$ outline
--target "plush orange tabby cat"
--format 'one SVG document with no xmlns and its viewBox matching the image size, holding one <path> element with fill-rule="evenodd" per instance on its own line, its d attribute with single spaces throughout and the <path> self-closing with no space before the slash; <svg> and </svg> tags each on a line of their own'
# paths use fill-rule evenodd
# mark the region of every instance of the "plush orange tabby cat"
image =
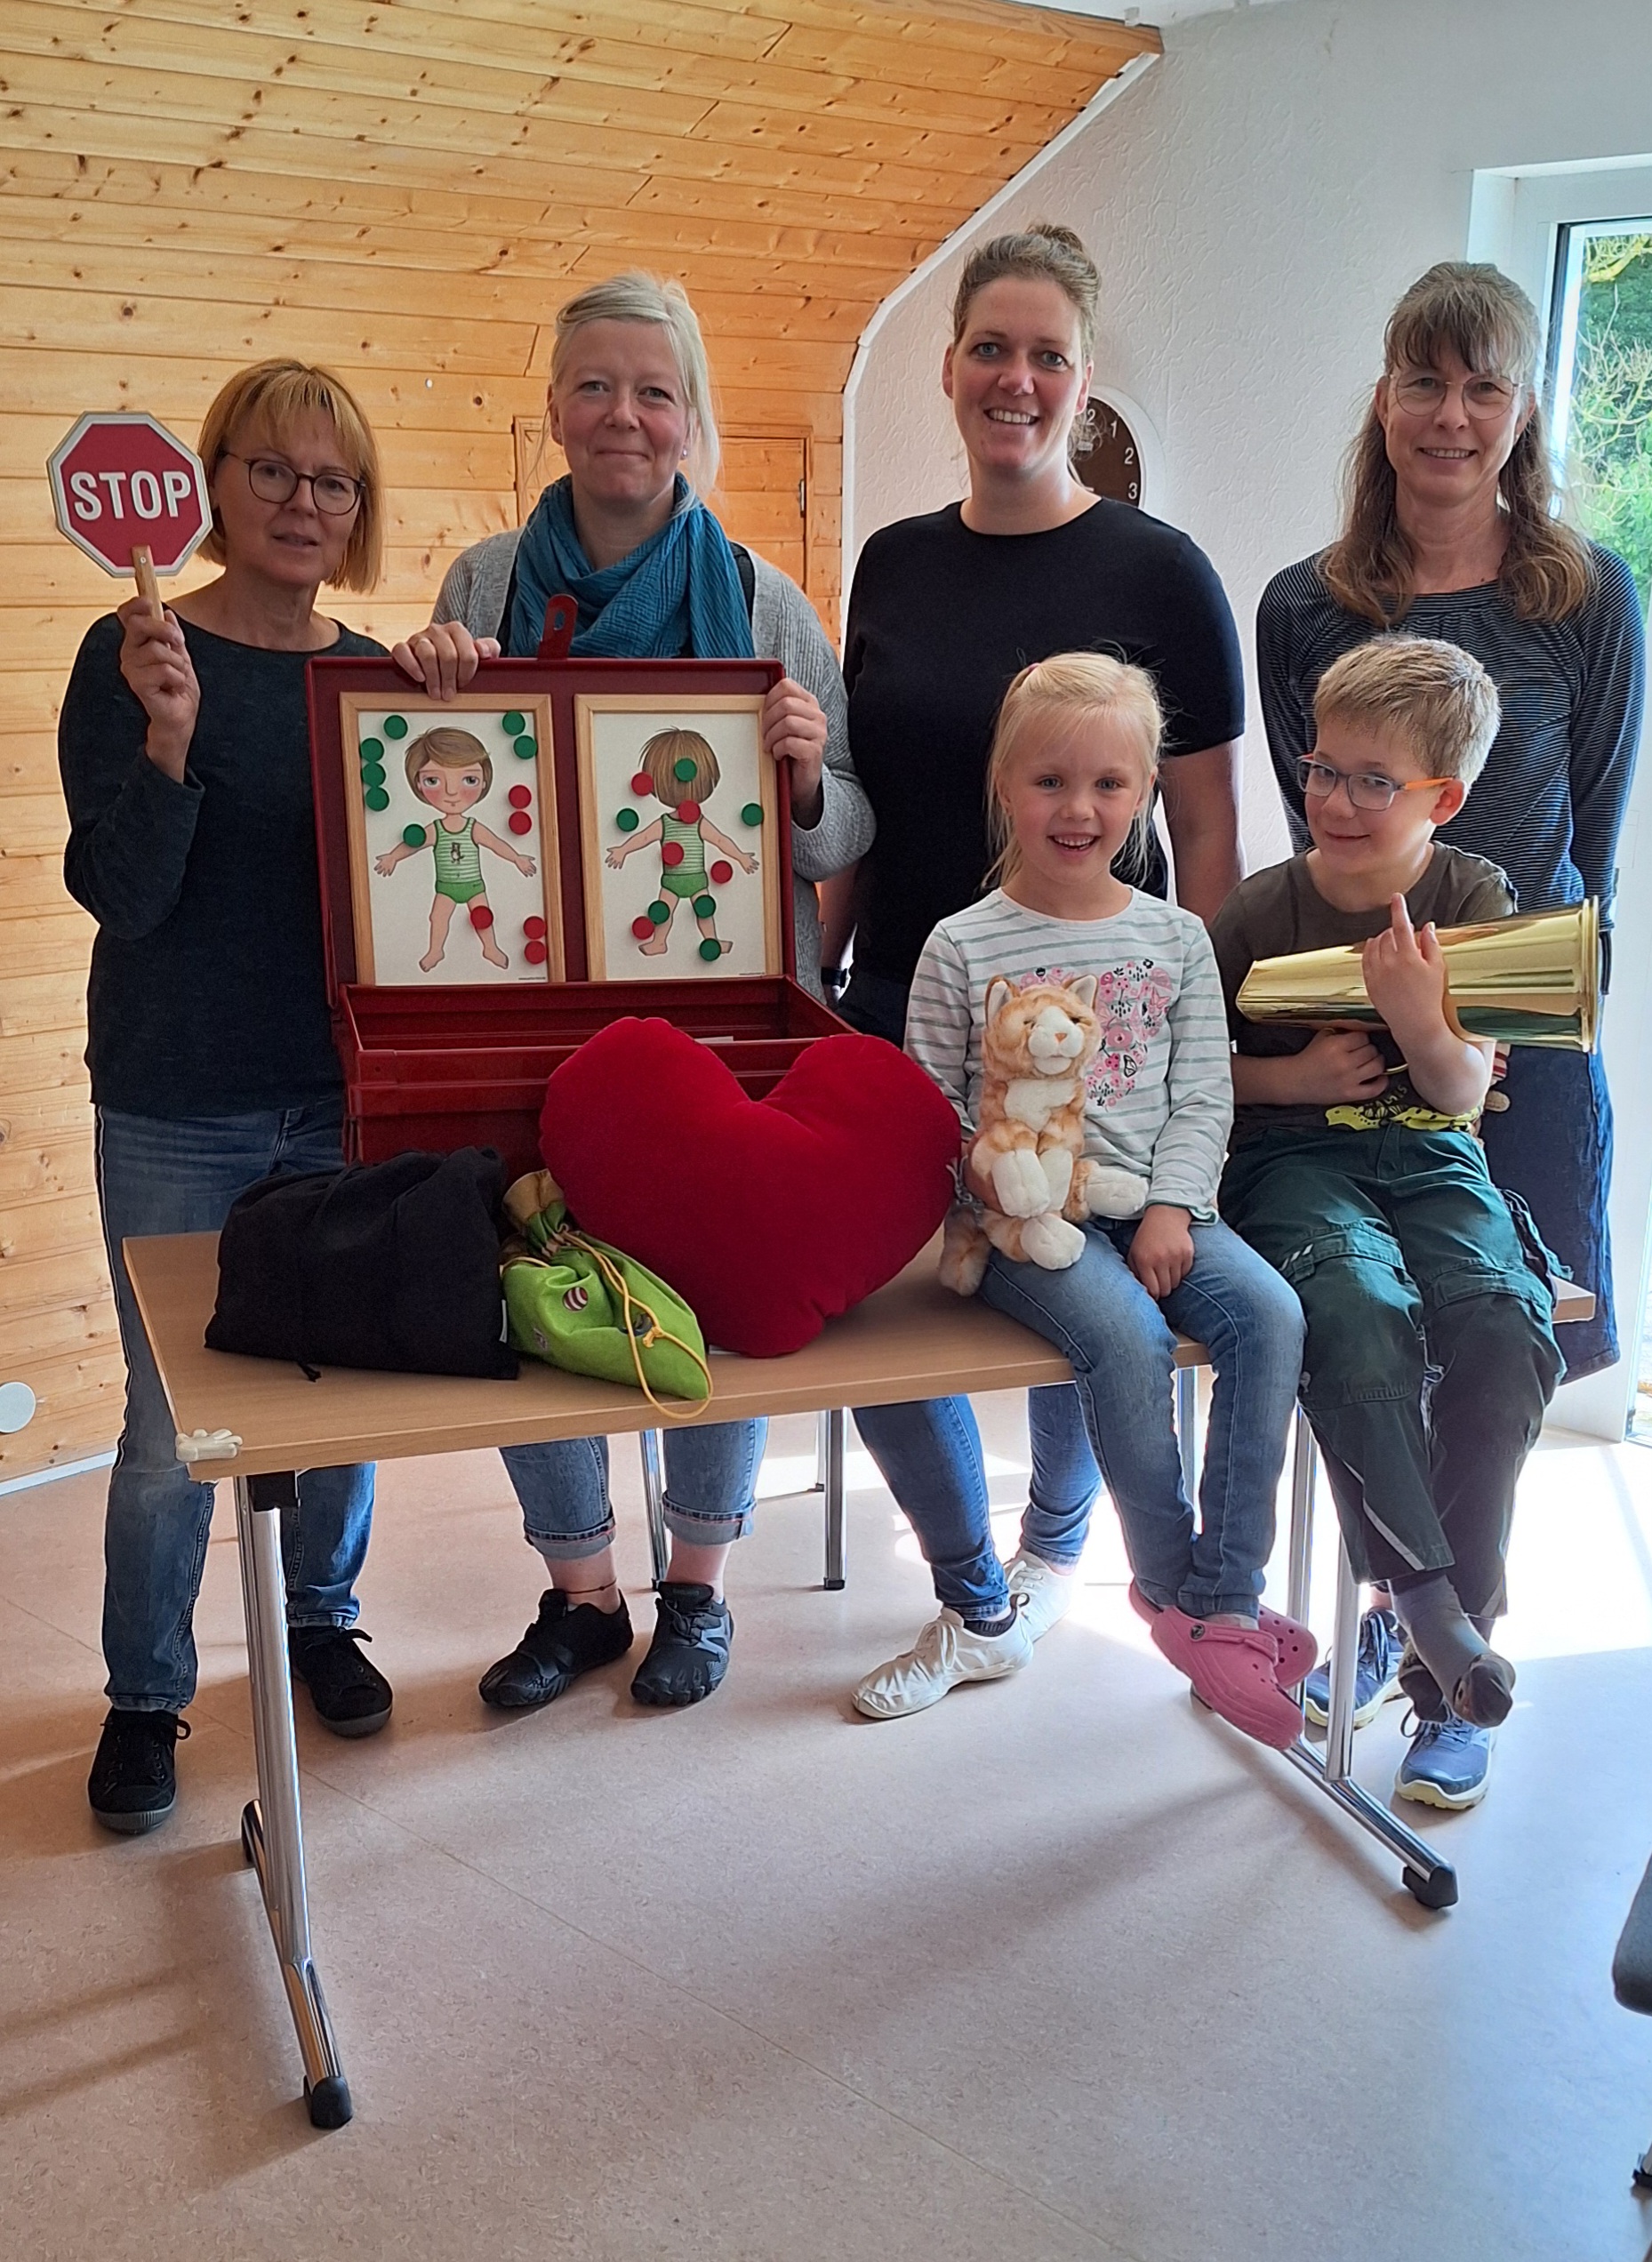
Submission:
<svg viewBox="0 0 1652 2262">
<path fill-rule="evenodd" d="M 1130 1216 L 1145 1203 L 1148 1185 L 1137 1174 L 1083 1158 L 1087 1070 L 1101 1047 L 1102 1031 L 1095 1011 L 1097 979 L 1087 975 L 1068 984 L 1041 982 L 1019 990 L 1006 976 L 994 976 L 986 988 L 982 1043 L 982 1080 L 978 1130 L 967 1153 L 975 1180 L 990 1187 L 994 1207 L 966 1200 L 955 1205 L 947 1221 L 939 1278 L 958 1295 L 974 1294 L 983 1274 L 990 1247 L 1049 1270 L 1066 1269 L 1081 1256 L 1085 1240 L 1078 1222 L 1090 1215 Z"/>
</svg>

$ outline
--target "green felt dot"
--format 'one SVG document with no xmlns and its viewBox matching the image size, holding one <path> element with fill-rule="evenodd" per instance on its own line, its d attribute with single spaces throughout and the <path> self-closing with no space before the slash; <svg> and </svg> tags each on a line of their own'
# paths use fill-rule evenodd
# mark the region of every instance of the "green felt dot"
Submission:
<svg viewBox="0 0 1652 2262">
<path fill-rule="evenodd" d="M 361 741 L 358 749 L 359 758 L 364 764 L 381 761 L 385 751 L 382 742 L 375 738 L 369 737 Z"/>
<path fill-rule="evenodd" d="M 722 944 L 715 939 L 708 938 L 702 941 L 699 946 L 699 954 L 702 959 L 708 961 L 720 959 L 723 954 Z"/>
<path fill-rule="evenodd" d="M 662 901 L 657 900 L 648 906 L 646 916 L 655 926 L 666 924 L 671 917 L 670 908 Z"/>
<path fill-rule="evenodd" d="M 517 757 L 523 759 L 532 759 L 537 752 L 536 740 L 531 735 L 520 735 L 514 740 L 514 751 Z"/>
<path fill-rule="evenodd" d="M 405 718 L 399 715 L 393 714 L 386 717 L 383 726 L 385 735 L 392 740 L 399 740 L 406 736 L 409 726 Z"/>
<path fill-rule="evenodd" d="M 717 906 L 715 898 L 708 893 L 694 898 L 693 908 L 695 917 L 702 918 L 709 918 L 714 917 Z"/>
<path fill-rule="evenodd" d="M 390 796 L 381 788 L 374 787 L 368 790 L 365 796 L 365 805 L 369 810 L 377 813 L 388 808 Z"/>
<path fill-rule="evenodd" d="M 362 764 L 361 776 L 364 786 L 374 788 L 384 786 L 386 774 L 383 766 L 375 760 Z"/>
<path fill-rule="evenodd" d="M 409 824 L 403 829 L 401 838 L 404 844 L 411 847 L 421 847 L 427 844 L 424 828 L 415 824 Z"/>
<path fill-rule="evenodd" d="M 748 826 L 754 827 L 761 825 L 763 816 L 763 812 L 760 803 L 751 802 L 743 806 L 741 814 L 742 822 Z"/>
<path fill-rule="evenodd" d="M 690 757 L 678 759 L 673 766 L 673 775 L 677 780 L 686 782 L 692 781 L 695 774 L 696 764 Z"/>
<path fill-rule="evenodd" d="M 628 806 L 618 811 L 614 821 L 618 829 L 624 832 L 629 833 L 638 829 L 640 822 L 638 813 Z"/>
<path fill-rule="evenodd" d="M 514 738 L 524 731 L 525 725 L 525 718 L 520 711 L 512 710 L 501 717 L 501 727 L 506 734 Z"/>
</svg>

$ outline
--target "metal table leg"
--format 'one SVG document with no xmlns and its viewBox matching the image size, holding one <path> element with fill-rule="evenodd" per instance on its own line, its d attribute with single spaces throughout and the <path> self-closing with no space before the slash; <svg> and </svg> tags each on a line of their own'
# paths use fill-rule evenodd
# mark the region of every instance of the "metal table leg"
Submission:
<svg viewBox="0 0 1652 2262">
<path fill-rule="evenodd" d="M 654 1582 L 656 1590 L 665 1580 L 669 1564 L 669 1539 L 664 1516 L 661 1433 L 656 1431 L 642 1431 L 638 1435 Z"/>
<path fill-rule="evenodd" d="M 1175 1369 L 1175 1418 L 1184 1489 L 1190 1503 L 1197 1504 L 1202 1440 L 1199 1424 L 1198 1369 L 1190 1366 Z"/>
<path fill-rule="evenodd" d="M 836 1592 L 845 1587 L 845 1501 L 846 1410 L 839 1407 L 820 1414 L 818 1437 L 819 1483 L 824 1494 L 824 1590 Z"/>
<path fill-rule="evenodd" d="M 311 1953 L 295 1738 L 287 1648 L 285 1594 L 279 1529 L 280 1512 L 296 1506 L 296 1478 L 286 1473 L 236 1480 L 234 1488 L 246 1631 L 259 1796 L 243 1810 L 242 1845 L 258 1876 L 303 2064 L 305 2096 L 310 2120 L 317 2129 L 337 2129 L 351 2120 L 353 2108 L 318 1974 Z"/>
<path fill-rule="evenodd" d="M 1321 1791 L 1402 1862 L 1402 1882 L 1422 1905 L 1434 1910 L 1450 1907 L 1458 1900 L 1458 1881 L 1453 1866 L 1351 1778 L 1359 1621 L 1359 1588 L 1340 1535 L 1327 1738 L 1323 1756 L 1302 1737 L 1284 1754 Z M 1303 1617 L 1307 1601 L 1317 1452 L 1311 1427 L 1299 1408 L 1296 1422 L 1292 1492 L 1292 1527 L 1289 1558 L 1290 1614 Z"/>
</svg>

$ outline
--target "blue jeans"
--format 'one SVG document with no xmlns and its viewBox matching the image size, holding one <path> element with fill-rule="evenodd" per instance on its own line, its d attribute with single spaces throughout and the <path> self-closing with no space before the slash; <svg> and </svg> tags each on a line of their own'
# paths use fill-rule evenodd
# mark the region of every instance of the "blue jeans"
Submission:
<svg viewBox="0 0 1652 2262">
<path fill-rule="evenodd" d="M 1576 1380 L 1614 1365 L 1620 1352 L 1612 1301 L 1612 1260 L 1608 1215 L 1614 1135 L 1611 1104 L 1601 1055 L 1514 1047 L 1502 1090 L 1510 1103 L 1505 1111 L 1487 1112 L 1479 1128 L 1487 1166 L 1495 1184 L 1524 1198 L 1542 1238 L 1580 1286 L 1593 1292 L 1597 1303 L 1592 1321 L 1569 1325 L 1565 1336 L 1566 1377 Z"/>
<path fill-rule="evenodd" d="M 601 1552 L 612 1541 L 615 1525 L 607 1488 L 608 1440 L 596 1437 L 501 1448 L 501 1456 L 523 1510 L 525 1537 L 553 1569 Z M 695 1545 L 716 1546 L 747 1536 L 755 1506 L 755 1482 L 766 1440 L 766 1421 L 750 1421 L 697 1427 L 666 1427 L 664 1438 L 664 1520 L 672 1535 Z"/>
<path fill-rule="evenodd" d="M 1275 1497 L 1302 1367 L 1303 1319 L 1294 1292 L 1221 1223 L 1193 1224 L 1194 1267 L 1160 1307 L 1125 1263 L 1135 1221 L 1089 1223 L 1085 1254 L 1073 1268 L 1054 1272 L 992 1254 L 980 1295 L 1051 1343 L 1071 1362 L 1089 1449 L 1120 1515 L 1134 1575 L 1148 1600 L 1199 1616 L 1254 1609 L 1273 1539 Z M 969 1616 L 1001 1615 L 1008 1597 L 990 1530 L 978 1434 L 966 1400 L 856 1411 L 857 1427 L 918 1535 L 942 1602 Z M 1034 1496 L 1022 1526 L 1022 1545 L 1061 1569 L 1076 1561 L 1087 1531 L 1090 1457 L 1064 1453 L 1048 1432 L 1034 1439 Z M 1208 1347 L 1215 1376 L 1197 1528 L 1183 1488 L 1172 1416 L 1175 1330 Z"/>
<path fill-rule="evenodd" d="M 110 1481 L 106 1519 L 103 1644 L 110 1703 L 125 1711 L 180 1711 L 195 1694 L 197 1665 L 191 1626 L 212 1519 L 214 1486 L 191 1477 L 175 1456 L 175 1428 L 136 1307 L 120 1247 L 125 1237 L 218 1230 L 239 1194 L 278 1167 L 314 1172 L 341 1167 L 340 1104 L 336 1101 L 232 1117 L 172 1119 L 97 1111 L 96 1166 L 103 1227 L 127 1372 L 124 1424 Z M 283 1519 L 289 1623 L 296 1626 L 349 1625 L 358 1612 L 353 1589 L 367 1550 L 373 1496 L 371 1465 L 303 1472 L 296 1517 Z"/>
</svg>

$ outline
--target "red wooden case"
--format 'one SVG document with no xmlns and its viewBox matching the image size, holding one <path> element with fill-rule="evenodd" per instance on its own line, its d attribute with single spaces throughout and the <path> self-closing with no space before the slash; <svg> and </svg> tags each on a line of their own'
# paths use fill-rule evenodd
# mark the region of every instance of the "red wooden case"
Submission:
<svg viewBox="0 0 1652 2262">
<path fill-rule="evenodd" d="M 766 1093 L 808 1046 L 846 1026 L 796 981 L 789 814 L 782 798 L 774 838 L 782 972 L 668 979 L 589 977 L 586 913 L 587 854 L 582 854 L 575 701 L 582 694 L 742 696 L 766 692 L 783 673 L 777 661 L 601 661 L 553 657 L 484 662 L 470 689 L 517 699 L 549 699 L 554 795 L 550 815 L 557 868 L 546 900 L 559 912 L 562 978 L 432 985 L 360 981 L 354 868 L 365 852 L 349 806 L 350 774 L 341 712 L 343 694 L 355 694 L 439 721 L 461 719 L 424 700 L 390 661 L 318 657 L 308 668 L 312 767 L 328 990 L 346 1088 L 348 1158 L 373 1163 L 413 1148 L 443 1151 L 474 1143 L 497 1148 L 513 1175 L 539 1167 L 538 1123 L 548 1077 L 578 1046 L 617 1017 L 657 1015 L 716 1048 L 752 1097 Z"/>
</svg>

